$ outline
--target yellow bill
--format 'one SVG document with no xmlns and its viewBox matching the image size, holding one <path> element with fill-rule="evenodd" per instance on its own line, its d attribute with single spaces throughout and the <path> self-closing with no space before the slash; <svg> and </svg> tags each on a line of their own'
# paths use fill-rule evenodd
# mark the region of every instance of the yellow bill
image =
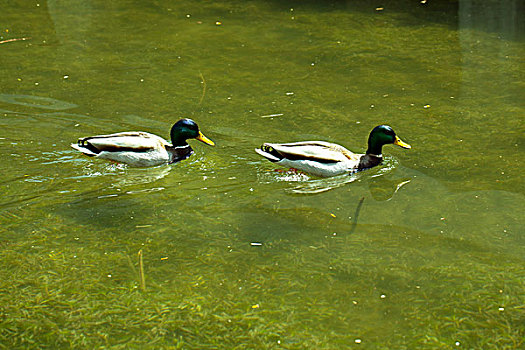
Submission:
<svg viewBox="0 0 525 350">
<path fill-rule="evenodd" d="M 403 148 L 410 149 L 411 147 L 411 146 L 403 141 L 397 136 L 395 136 L 395 139 L 394 144 L 399 146 Z"/>
<path fill-rule="evenodd" d="M 195 138 L 198 140 L 209 145 L 213 146 L 215 145 L 213 141 L 208 138 L 199 131 L 199 135 Z"/>
</svg>

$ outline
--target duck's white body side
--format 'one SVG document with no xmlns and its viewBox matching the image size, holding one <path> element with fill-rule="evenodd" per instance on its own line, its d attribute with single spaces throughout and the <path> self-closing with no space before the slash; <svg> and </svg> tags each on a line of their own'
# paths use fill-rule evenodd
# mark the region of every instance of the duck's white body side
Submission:
<svg viewBox="0 0 525 350">
<path fill-rule="evenodd" d="M 78 144 L 71 144 L 71 147 L 89 156 L 110 160 L 121 163 L 125 163 L 135 167 L 147 167 L 170 163 L 173 158 L 168 150 L 173 148 L 166 140 L 156 135 L 145 132 L 123 132 L 106 135 L 100 135 L 79 139 Z M 190 147 L 188 145 L 182 147 Z"/>
<path fill-rule="evenodd" d="M 288 143 L 283 144 L 265 143 L 261 149 L 255 149 L 256 152 L 271 161 L 285 167 L 291 167 L 319 177 L 327 177 L 350 173 L 356 171 L 362 155 L 356 154 L 337 144 L 321 141 L 306 141 L 302 142 Z M 280 154 L 281 159 L 263 149 L 272 148 Z"/>
</svg>

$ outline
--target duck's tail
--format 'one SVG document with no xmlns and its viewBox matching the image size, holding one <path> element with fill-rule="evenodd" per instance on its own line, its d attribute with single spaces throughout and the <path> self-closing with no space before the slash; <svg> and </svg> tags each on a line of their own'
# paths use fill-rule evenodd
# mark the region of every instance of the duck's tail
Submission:
<svg viewBox="0 0 525 350">
<path fill-rule="evenodd" d="M 263 144 L 260 148 L 255 149 L 256 152 L 267 159 L 272 162 L 278 162 L 283 159 L 283 156 L 272 147 L 271 146 L 267 144 Z"/>
</svg>

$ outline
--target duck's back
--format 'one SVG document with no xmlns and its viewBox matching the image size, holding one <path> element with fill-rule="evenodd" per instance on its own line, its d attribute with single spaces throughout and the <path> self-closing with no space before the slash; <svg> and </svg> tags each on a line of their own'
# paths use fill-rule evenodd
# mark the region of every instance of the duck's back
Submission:
<svg viewBox="0 0 525 350">
<path fill-rule="evenodd" d="M 359 156 L 346 149 L 346 148 L 337 144 L 323 141 L 303 141 L 299 142 L 279 144 L 266 143 L 264 144 L 273 148 L 287 158 L 292 160 L 305 159 L 323 162 L 345 162 L 349 160 L 358 160 Z"/>
<path fill-rule="evenodd" d="M 115 152 L 132 151 L 139 152 L 141 151 L 146 152 L 159 147 L 164 147 L 170 144 L 162 138 L 153 134 L 145 132 L 122 132 L 118 133 L 105 135 L 100 135 L 79 139 L 79 144 L 84 144 L 88 143 L 100 151 Z"/>
</svg>

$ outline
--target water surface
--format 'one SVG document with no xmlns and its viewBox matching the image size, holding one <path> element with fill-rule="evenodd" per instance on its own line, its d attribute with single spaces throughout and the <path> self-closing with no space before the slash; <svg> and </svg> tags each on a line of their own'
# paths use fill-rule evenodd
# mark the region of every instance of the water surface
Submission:
<svg viewBox="0 0 525 350">
<path fill-rule="evenodd" d="M 0 135 L 1 185 L 0 218 L 1 261 L 0 344 L 6 348 L 240 348 L 332 349 L 361 347 L 373 349 L 456 348 L 511 349 L 523 347 L 524 244 L 523 127 L 524 20 L 521 2 L 433 1 L 425 5 L 409 2 L 376 6 L 364 1 L 287 2 L 230 0 L 221 2 L 189 1 L 122 2 L 80 1 L 70 4 L 55 1 L 4 3 L 0 39 L 28 38 L 0 44 Z M 357 175 L 324 180 L 280 170 L 252 151 L 263 142 L 322 140 L 339 143 L 356 152 L 364 152 L 369 130 L 380 123 L 390 124 L 413 149 L 385 146 L 385 165 Z M 80 136 L 139 129 L 167 137 L 172 124 L 181 117 L 192 117 L 217 147 L 190 141 L 196 152 L 189 160 L 170 166 L 135 169 L 81 156 L 68 146 Z M 137 252 L 143 250 L 147 291 L 140 291 Z"/>
</svg>

